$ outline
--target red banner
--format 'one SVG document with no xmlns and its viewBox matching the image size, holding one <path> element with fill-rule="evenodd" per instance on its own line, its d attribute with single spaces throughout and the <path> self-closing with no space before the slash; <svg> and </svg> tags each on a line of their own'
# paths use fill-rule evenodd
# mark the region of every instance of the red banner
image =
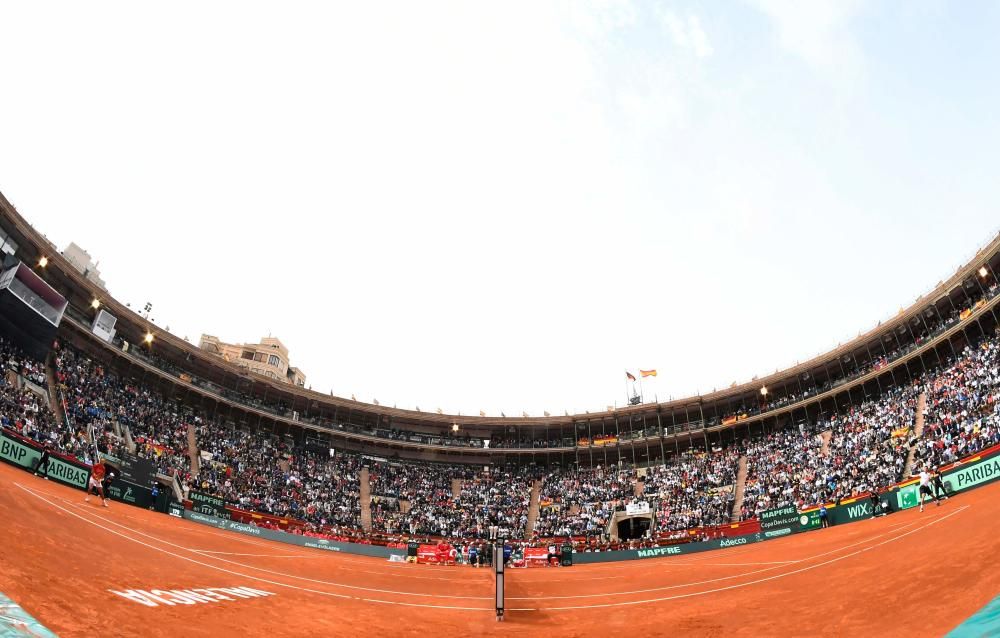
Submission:
<svg viewBox="0 0 1000 638">
<path fill-rule="evenodd" d="M 547 548 L 542 547 L 532 548 L 534 547 L 524 548 L 524 558 L 526 567 L 544 567 L 548 565 L 548 557 L 549 557 Z"/>
</svg>

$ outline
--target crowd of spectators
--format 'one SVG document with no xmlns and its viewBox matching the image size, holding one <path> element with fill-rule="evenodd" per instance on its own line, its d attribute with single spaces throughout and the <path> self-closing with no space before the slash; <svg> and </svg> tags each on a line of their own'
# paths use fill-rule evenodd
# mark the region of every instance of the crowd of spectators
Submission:
<svg viewBox="0 0 1000 638">
<path fill-rule="evenodd" d="M 1000 442 L 1000 340 L 994 338 L 973 346 L 966 347 L 957 361 L 935 377 L 928 386 L 924 431 L 917 445 L 916 455 L 920 463 L 935 468 L 975 453 Z"/>
<path fill-rule="evenodd" d="M 280 516 L 289 516 L 315 525 L 360 528 L 360 456 L 348 453 L 337 453 L 331 456 L 328 450 L 309 449 L 304 443 L 281 439 L 262 433 L 254 433 L 212 420 L 198 420 L 196 432 L 200 453 L 200 469 L 191 484 L 194 489 L 214 493 L 238 508 Z"/>
<path fill-rule="evenodd" d="M 61 423 L 48 404 L 48 399 L 24 383 L 25 379 L 44 391 L 47 387 L 44 363 L 34 359 L 10 341 L 0 337 L 0 360 L 2 364 L 0 375 L 0 425 L 16 432 L 43 445 L 49 445 L 55 451 L 84 460 L 89 460 L 89 447 L 84 433 L 67 427 L 65 423 Z"/>
<path fill-rule="evenodd" d="M 708 452 L 689 450 L 663 464 L 647 468 L 642 479 L 644 497 L 655 504 L 655 532 L 665 532 L 719 525 L 730 522 L 733 508 L 734 491 L 739 463 L 740 453 L 736 445 L 722 450 L 713 450 Z"/>
<path fill-rule="evenodd" d="M 178 474 L 191 488 L 215 493 L 239 508 L 301 520 L 315 527 L 361 528 L 360 474 L 363 464 L 370 470 L 372 529 L 375 533 L 483 538 L 494 525 L 505 537 L 603 536 L 615 511 L 634 499 L 650 502 L 655 513 L 653 532 L 666 533 L 727 523 L 731 519 L 739 457 L 745 453 L 748 469 L 740 518 L 746 519 L 783 504 L 804 507 L 881 489 L 902 479 L 911 448 L 919 464 L 938 467 L 1000 442 L 1000 341 L 995 337 L 967 347 L 955 359 L 917 379 L 849 407 L 816 425 L 775 431 L 753 441 L 707 452 L 689 451 L 643 470 L 610 466 L 587 469 L 555 469 L 543 477 L 535 467 L 476 466 L 363 460 L 357 455 L 310 448 L 301 441 L 243 429 L 197 414 L 143 383 L 110 370 L 70 346 L 58 346 L 54 352 L 55 377 L 65 399 L 67 422 L 61 423 L 30 384 L 46 387 L 46 367 L 0 338 L 4 374 L 0 380 L 0 424 L 87 461 L 87 430 L 92 431 L 102 451 L 121 454 L 127 440 L 118 434 L 127 428 L 140 456 L 153 459 L 162 472 Z M 538 516 L 532 531 L 527 526 L 532 482 L 541 479 Z M 200 456 L 199 467 L 191 472 L 188 427 L 194 427 Z M 918 398 L 926 392 L 923 435 L 915 438 Z M 533 441 L 512 439 L 499 444 L 534 445 Z"/>
<path fill-rule="evenodd" d="M 591 469 L 557 469 L 544 477 L 540 494 L 540 508 L 533 532 L 538 537 L 567 536 L 592 536 L 606 534 L 612 515 L 619 509 L 624 509 L 625 503 L 635 497 L 635 471 L 614 466 L 598 467 Z"/>
<path fill-rule="evenodd" d="M 183 413 L 176 402 L 169 401 L 158 392 L 134 379 L 125 378 L 107 369 L 82 353 L 65 344 L 55 351 L 55 376 L 64 397 L 67 417 L 78 429 L 85 431 L 91 426 L 101 450 L 114 456 L 126 447 L 124 428 L 128 428 L 135 446 L 135 454 L 154 461 L 160 472 L 177 475 L 182 479 L 189 475 L 190 462 L 187 432 L 190 417 Z"/>
<path fill-rule="evenodd" d="M 528 518 L 528 508 L 532 485 L 539 473 L 530 467 L 487 466 L 470 478 L 462 480 L 461 490 L 455 505 L 454 525 L 450 528 L 456 536 L 466 538 L 483 538 L 487 536 L 491 527 L 497 527 L 501 538 L 523 538 Z"/>
</svg>

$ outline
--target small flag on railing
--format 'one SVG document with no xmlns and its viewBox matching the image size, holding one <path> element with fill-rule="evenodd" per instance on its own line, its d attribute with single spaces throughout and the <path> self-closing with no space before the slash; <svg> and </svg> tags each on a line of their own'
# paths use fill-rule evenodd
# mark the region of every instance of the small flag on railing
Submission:
<svg viewBox="0 0 1000 638">
<path fill-rule="evenodd" d="M 626 376 L 628 380 L 634 382 L 636 381 L 636 377 L 632 374 L 630 372 L 626 371 Z"/>
</svg>

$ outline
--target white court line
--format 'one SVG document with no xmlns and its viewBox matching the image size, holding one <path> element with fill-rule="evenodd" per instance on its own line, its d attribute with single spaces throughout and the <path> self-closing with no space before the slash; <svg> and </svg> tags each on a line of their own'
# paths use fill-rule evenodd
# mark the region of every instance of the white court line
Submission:
<svg viewBox="0 0 1000 638">
<path fill-rule="evenodd" d="M 373 598 L 365 598 L 311 589 L 238 572 L 181 555 L 131 537 L 104 526 L 57 504 L 35 493 L 30 489 L 16 482 L 14 485 L 38 499 L 64 512 L 100 529 L 130 541 L 176 558 L 218 571 L 281 587 L 337 598 L 411 607 L 443 609 L 470 611 L 494 611 L 493 607 L 482 608 L 453 606 L 380 600 Z M 123 525 L 117 525 L 125 529 L 131 529 Z M 138 533 L 144 535 L 136 530 L 129 530 Z M 166 543 L 173 546 L 180 547 L 170 543 Z"/>
<path fill-rule="evenodd" d="M 261 554 L 240 553 L 228 552 L 223 552 L 211 550 L 207 550 L 183 548 L 189 551 L 201 554 L 218 554 L 238 556 L 249 557 L 285 558 L 300 558 L 309 559 L 313 558 L 312 556 L 295 554 L 287 555 Z"/>
<path fill-rule="evenodd" d="M 444 581 L 461 585 L 468 582 L 477 582 L 473 579 L 437 577 L 397 572 L 411 568 L 411 565 L 378 565 L 387 571 L 377 571 L 369 569 L 360 569 L 334 564 L 334 569 L 341 571 L 355 573 L 363 573 L 385 577 L 393 577 L 409 579 Z M 259 547 L 273 548 L 274 541 L 260 541 L 236 532 L 222 530 L 206 525 L 182 519 L 191 525 L 183 528 L 187 531 L 213 536 L 217 536 L 226 540 L 236 540 Z M 316 549 L 313 553 L 301 554 L 302 558 L 318 559 L 337 557 L 337 563 L 365 564 L 368 568 L 374 566 L 372 560 L 354 559 L 344 554 Z M 83 503 L 68 500 L 40 490 L 40 493 L 93 514 L 95 508 Z M 210 552 L 213 550 L 202 550 L 186 548 L 175 544 L 175 547 L 195 552 Z M 265 557 L 269 555 L 239 554 L 234 555 Z M 272 556 L 279 559 L 285 556 Z M 103 519 L 109 522 L 114 522 L 109 519 Z M 122 511 L 119 507 L 115 511 Z M 128 515 L 133 520 L 138 520 Z M 607 578 L 617 578 L 617 576 Z"/>
<path fill-rule="evenodd" d="M 561 611 L 630 606 L 683 599 L 742 588 L 808 571 L 849 558 L 903 538 L 947 519 L 972 506 L 966 505 L 954 511 L 917 528 L 876 544 L 836 558 L 792 571 L 738 584 L 703 591 L 664 597 L 634 601 L 574 606 L 556 607 L 521 608 L 510 608 L 506 611 Z"/>
<path fill-rule="evenodd" d="M 202 557 L 211 559 L 266 573 L 308 582 L 361 591 L 426 598 L 464 600 L 494 600 L 494 596 L 463 596 L 410 592 L 367 587 L 311 578 L 268 569 L 227 559 L 217 556 L 206 556 Z M 136 534 L 185 551 L 195 551 L 186 547 L 127 526 L 92 512 L 91 516 Z M 30 489 L 15 483 L 20 488 L 36 496 Z M 456 581 L 456 584 L 461 586 L 466 583 Z"/>
<path fill-rule="evenodd" d="M 516 608 L 509 608 L 508 611 L 561 611 L 628 606 L 682 599 L 746 587 L 807 571 L 851 557 L 900 539 L 951 517 L 971 507 L 967 505 L 944 516 L 912 530 L 866 548 L 814 565 L 752 581 L 704 591 L 637 601 L 556 607 Z M 16 486 L 52 506 L 101 529 L 126 539 L 177 558 L 219 571 L 282 587 L 339 598 L 386 604 L 414 607 L 477 611 L 492 611 L 492 607 L 485 608 L 465 607 L 389 601 L 378 599 L 357 597 L 316 590 L 266 579 L 233 571 L 174 553 L 120 533 L 68 510 L 35 493 L 30 489 L 15 482 Z M 95 514 L 98 518 L 122 528 L 172 546 L 187 549 L 180 546 L 133 529 Z M 881 534 L 854 544 L 832 550 L 800 561 L 807 560 L 846 549 L 885 535 Z M 293 575 L 267 570 L 260 570 L 287 577 L 300 578 Z M 222 559 L 216 559 L 239 565 L 242 564 Z M 604 596 L 616 595 L 604 593 L 599 595 Z M 916 521 L 907 525 L 913 525 Z"/>
<path fill-rule="evenodd" d="M 558 596 L 506 597 L 506 600 L 550 600 L 607 597 L 625 595 L 630 595 L 682 588 L 728 580 L 775 570 L 785 565 L 803 563 L 854 547 L 883 537 L 889 534 L 888 530 L 883 533 L 868 537 L 863 540 L 804 558 L 790 561 L 782 561 L 762 564 L 769 564 L 774 566 L 762 569 L 756 570 L 699 581 L 637 590 L 616 592 L 605 592 L 590 594 L 582 594 Z M 910 526 L 914 525 L 919 521 L 914 521 L 905 525 Z"/>
</svg>

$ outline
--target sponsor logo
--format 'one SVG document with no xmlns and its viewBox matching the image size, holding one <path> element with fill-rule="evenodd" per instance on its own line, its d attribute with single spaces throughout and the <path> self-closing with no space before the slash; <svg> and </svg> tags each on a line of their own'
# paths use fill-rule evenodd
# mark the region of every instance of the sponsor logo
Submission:
<svg viewBox="0 0 1000 638">
<path fill-rule="evenodd" d="M 260 529 L 252 525 L 243 524 L 234 522 L 229 522 L 228 527 L 232 530 L 254 535 L 260 535 Z"/>
<path fill-rule="evenodd" d="M 948 478 L 957 480 L 957 489 L 961 490 L 995 478 L 1000 475 L 1000 459 L 991 459 L 987 461 L 978 463 L 970 467 L 962 469 L 948 475 Z"/>
<path fill-rule="evenodd" d="M 848 506 L 847 510 L 849 518 L 853 519 L 873 515 L 873 508 L 870 502 L 864 502 L 852 506 Z"/>
<path fill-rule="evenodd" d="M 809 519 L 808 515 L 802 515 L 799 520 L 800 525 L 805 526 L 809 524 Z"/>
<path fill-rule="evenodd" d="M 667 547 L 662 547 L 647 549 L 642 549 L 636 551 L 639 558 L 646 558 L 670 555 L 681 554 L 681 547 L 669 546 Z"/>
<path fill-rule="evenodd" d="M 769 531 L 764 532 L 765 538 L 774 538 L 790 534 L 791 532 L 791 528 L 785 528 L 781 529 Z"/>
<path fill-rule="evenodd" d="M 274 593 L 249 587 L 222 587 L 166 590 L 156 589 L 146 590 L 136 589 L 122 590 L 107 590 L 123 598 L 148 607 L 204 604 L 253 598 L 274 596 Z"/>
<path fill-rule="evenodd" d="M 736 537 L 738 538 L 726 539 L 721 539 L 719 546 L 721 548 L 747 544 L 747 539 L 744 537 Z"/>
<path fill-rule="evenodd" d="M 321 541 L 317 542 L 308 541 L 304 543 L 305 548 L 306 547 L 330 551 L 340 552 L 341 548 L 336 546 L 332 546 L 327 544 L 321 544 L 329 541 Z"/>
<path fill-rule="evenodd" d="M 20 465 L 27 467 L 27 458 L 32 451 L 29 447 L 23 445 L 17 442 L 4 438 L 0 444 L 0 456 Z"/>
</svg>

